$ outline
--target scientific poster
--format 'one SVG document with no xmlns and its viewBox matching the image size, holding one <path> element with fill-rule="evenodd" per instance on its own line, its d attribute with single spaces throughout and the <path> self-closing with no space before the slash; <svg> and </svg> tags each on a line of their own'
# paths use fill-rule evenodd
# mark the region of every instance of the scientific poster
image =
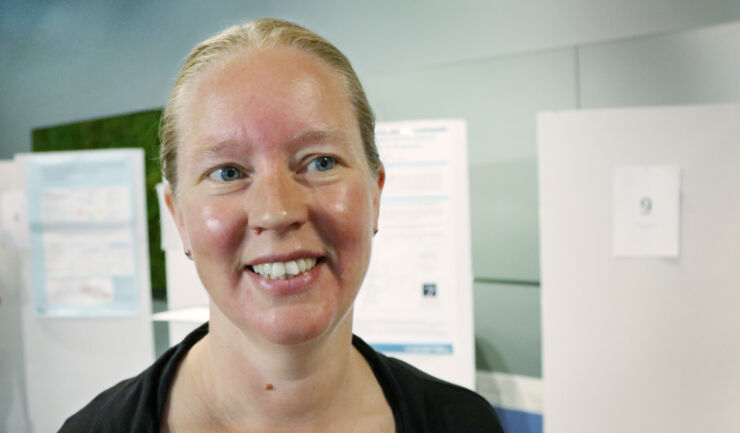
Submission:
<svg viewBox="0 0 740 433">
<path fill-rule="evenodd" d="M 19 155 L 17 159 L 25 168 L 30 240 L 30 259 L 34 309 L 37 316 L 126 316 L 139 314 L 141 283 L 148 281 L 146 250 L 145 230 L 143 188 L 143 151 L 139 149 L 115 150 L 54 152 Z"/>
<path fill-rule="evenodd" d="M 460 119 L 406 122 L 378 123 L 375 138 L 386 170 L 386 182 L 381 201 L 379 232 L 374 241 L 370 267 L 355 305 L 355 332 L 377 350 L 409 362 L 430 373 L 470 388 L 474 387 L 474 363 L 472 305 L 472 275 L 470 241 L 466 125 Z"/>
</svg>

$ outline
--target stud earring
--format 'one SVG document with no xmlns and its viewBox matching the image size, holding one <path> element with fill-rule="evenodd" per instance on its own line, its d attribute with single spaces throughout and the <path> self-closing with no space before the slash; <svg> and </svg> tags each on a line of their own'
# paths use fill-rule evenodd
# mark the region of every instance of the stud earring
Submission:
<svg viewBox="0 0 740 433">
<path fill-rule="evenodd" d="M 185 248 L 184 253 L 188 258 L 193 258 L 191 257 L 192 253 L 190 249 L 186 249 Z"/>
<path fill-rule="evenodd" d="M 373 235 L 376 235 L 377 234 L 379 230 L 378 227 L 375 227 L 373 230 Z"/>
</svg>

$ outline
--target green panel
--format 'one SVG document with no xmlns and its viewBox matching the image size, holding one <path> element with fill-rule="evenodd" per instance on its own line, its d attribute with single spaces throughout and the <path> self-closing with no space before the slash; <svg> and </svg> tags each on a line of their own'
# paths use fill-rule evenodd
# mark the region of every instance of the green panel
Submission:
<svg viewBox="0 0 740 433">
<path fill-rule="evenodd" d="M 473 253 L 473 266 L 476 277 L 531 281 L 539 279 L 536 173 L 536 112 L 547 110 L 571 109 L 575 107 L 575 51 L 567 49 L 433 66 L 391 74 L 363 77 L 366 89 L 379 121 L 405 120 L 428 118 L 464 118 L 468 123 Z"/>
<path fill-rule="evenodd" d="M 603 107 L 719 103 L 740 101 L 740 23 L 725 25 L 667 35 L 608 43 L 584 47 L 580 51 L 581 94 L 583 107 Z"/>
<path fill-rule="evenodd" d="M 163 355 L 165 351 L 170 348 L 169 322 L 161 321 L 152 321 L 155 359 L 157 359 Z M 156 299 L 152 299 L 152 313 L 162 312 L 168 310 L 168 304 L 166 300 L 162 299 Z"/>
<path fill-rule="evenodd" d="M 474 288 L 476 366 L 477 370 L 484 370 L 536 377 L 542 377 L 540 294 L 540 288 L 536 286 L 524 286 L 520 285 L 475 283 Z"/>
<path fill-rule="evenodd" d="M 158 162 L 159 148 L 158 129 L 161 110 L 152 110 L 141 112 L 36 129 L 32 130 L 32 150 L 36 152 L 41 151 L 55 151 L 124 148 L 143 148 L 145 153 L 145 180 L 149 241 L 149 254 L 152 295 L 161 298 L 166 298 L 166 275 L 163 251 L 161 247 L 159 208 L 155 185 L 161 181 L 161 173 Z"/>
<path fill-rule="evenodd" d="M 477 278 L 494 278 L 500 280 L 539 281 L 539 233 L 538 220 L 537 159 L 529 158 L 485 164 L 474 164 L 470 166 L 471 228 L 474 272 Z"/>
</svg>

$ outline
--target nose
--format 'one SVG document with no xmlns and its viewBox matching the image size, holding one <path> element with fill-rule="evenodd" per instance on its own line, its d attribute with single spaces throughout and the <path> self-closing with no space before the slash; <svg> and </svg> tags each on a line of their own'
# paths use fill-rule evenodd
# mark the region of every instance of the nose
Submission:
<svg viewBox="0 0 740 433">
<path fill-rule="evenodd" d="M 293 179 L 290 173 L 278 171 L 257 175 L 249 189 L 250 193 L 248 197 L 248 225 L 256 234 L 260 234 L 264 231 L 271 231 L 281 234 L 285 232 L 299 228 L 307 221 L 308 212 L 304 192 L 300 184 Z"/>
</svg>

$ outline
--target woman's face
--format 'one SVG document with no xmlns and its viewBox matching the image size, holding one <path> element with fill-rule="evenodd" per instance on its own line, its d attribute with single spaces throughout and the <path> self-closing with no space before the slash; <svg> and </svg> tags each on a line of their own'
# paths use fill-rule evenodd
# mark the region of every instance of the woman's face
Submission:
<svg viewBox="0 0 740 433">
<path fill-rule="evenodd" d="M 200 277 L 216 308 L 247 335 L 282 344 L 301 343 L 331 332 L 348 315 L 369 263 L 373 229 L 377 223 L 384 172 L 374 178 L 367 164 L 356 119 L 341 79 L 332 69 L 310 55 L 286 46 L 243 53 L 211 66 L 187 86 L 180 116 L 177 197 L 167 196 L 185 247 L 190 250 Z"/>
</svg>

